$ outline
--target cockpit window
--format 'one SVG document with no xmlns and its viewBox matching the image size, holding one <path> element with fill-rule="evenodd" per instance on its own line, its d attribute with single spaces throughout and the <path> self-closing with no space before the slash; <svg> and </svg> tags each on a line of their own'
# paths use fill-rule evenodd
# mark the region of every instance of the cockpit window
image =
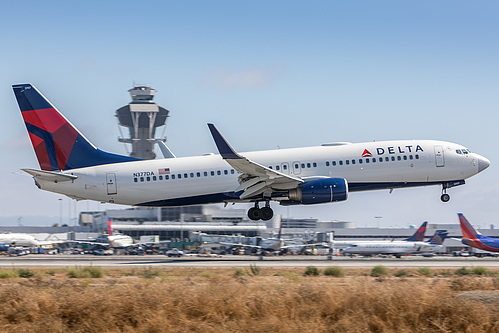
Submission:
<svg viewBox="0 0 499 333">
<path fill-rule="evenodd" d="M 456 152 L 458 154 L 462 154 L 462 151 L 459 149 L 457 149 Z"/>
<path fill-rule="evenodd" d="M 468 154 L 468 150 L 466 149 L 462 149 L 463 154 Z"/>
</svg>

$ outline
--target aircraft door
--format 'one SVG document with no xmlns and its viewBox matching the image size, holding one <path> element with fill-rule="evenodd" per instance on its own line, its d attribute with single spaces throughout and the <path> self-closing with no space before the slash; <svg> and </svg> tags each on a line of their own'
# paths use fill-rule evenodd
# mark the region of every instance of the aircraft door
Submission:
<svg viewBox="0 0 499 333">
<path fill-rule="evenodd" d="M 116 173 L 107 173 L 106 175 L 107 193 L 108 195 L 112 195 L 117 194 Z"/>
<path fill-rule="evenodd" d="M 444 167 L 445 165 L 444 155 L 443 148 L 440 146 L 434 146 L 435 157 L 436 161 L 436 167 Z"/>
<path fill-rule="evenodd" d="M 289 174 L 290 170 L 289 172 L 289 163 L 285 162 L 284 162 L 282 163 L 281 164 L 281 172 L 285 174 Z"/>
<path fill-rule="evenodd" d="M 300 162 L 298 161 L 294 161 L 292 164 L 293 169 L 293 173 L 295 174 L 299 174 L 301 173 L 301 169 Z"/>
</svg>

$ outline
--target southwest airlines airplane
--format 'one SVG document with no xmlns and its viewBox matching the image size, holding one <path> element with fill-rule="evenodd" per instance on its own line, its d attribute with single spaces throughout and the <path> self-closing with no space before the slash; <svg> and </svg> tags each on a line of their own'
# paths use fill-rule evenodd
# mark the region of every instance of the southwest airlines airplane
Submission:
<svg viewBox="0 0 499 333">
<path fill-rule="evenodd" d="M 41 189 L 66 195 L 77 200 L 88 200 L 138 206 L 175 206 L 217 203 L 254 202 L 254 206 L 247 213 L 251 220 L 269 220 L 274 216 L 269 201 L 276 201 L 283 205 L 306 205 L 327 203 L 347 200 L 349 192 L 433 185 L 442 185 L 441 200 L 445 202 L 451 198 L 446 192 L 449 188 L 464 184 L 466 179 L 486 169 L 490 164 L 489 160 L 460 145 L 443 141 L 413 140 L 355 143 L 335 143 L 312 147 L 236 153 L 212 123 L 208 125 L 220 155 L 144 160 L 108 153 L 97 148 L 91 143 L 31 84 L 20 84 L 12 86 L 39 163 L 41 170 L 22 169 L 34 177 L 35 184 Z"/>
<path fill-rule="evenodd" d="M 462 213 L 458 213 L 458 215 L 460 222 L 462 234 L 462 243 L 469 246 L 483 250 L 493 252 L 499 252 L 499 239 L 494 238 L 490 237 L 484 236 L 473 228 L 473 227 L 464 216 Z"/>
</svg>

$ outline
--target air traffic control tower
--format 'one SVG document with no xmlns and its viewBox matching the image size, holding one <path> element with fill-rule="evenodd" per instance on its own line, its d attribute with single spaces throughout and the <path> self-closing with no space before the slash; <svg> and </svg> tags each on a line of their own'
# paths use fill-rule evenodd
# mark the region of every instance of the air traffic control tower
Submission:
<svg viewBox="0 0 499 333">
<path fill-rule="evenodd" d="M 128 90 L 133 100 L 127 105 L 120 108 L 115 112 L 119 120 L 119 125 L 129 128 L 130 138 L 119 138 L 119 142 L 129 143 L 133 146 L 130 156 L 141 159 L 153 159 L 157 156 L 154 152 L 154 146 L 157 141 L 165 141 L 165 139 L 155 139 L 156 128 L 165 125 L 169 111 L 156 104 L 153 100 L 156 91 L 149 86 L 141 85 L 134 85 L 133 89 Z"/>
</svg>

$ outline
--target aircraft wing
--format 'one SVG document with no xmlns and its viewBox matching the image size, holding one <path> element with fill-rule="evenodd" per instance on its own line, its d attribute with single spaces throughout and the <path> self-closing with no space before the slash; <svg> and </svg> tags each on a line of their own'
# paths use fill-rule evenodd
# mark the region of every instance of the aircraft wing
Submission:
<svg viewBox="0 0 499 333">
<path fill-rule="evenodd" d="M 281 249 L 295 248 L 299 248 L 313 246 L 321 246 L 326 247 L 328 246 L 324 243 L 315 243 L 313 244 L 298 244 L 282 246 Z"/>
<path fill-rule="evenodd" d="M 237 243 L 231 243 L 221 242 L 217 242 L 218 244 L 223 245 L 238 247 L 243 247 L 252 248 L 261 249 L 261 246 L 254 245 L 250 245 Z"/>
<path fill-rule="evenodd" d="M 234 151 L 233 149 L 212 123 L 208 125 L 218 150 L 223 159 L 232 167 L 241 174 L 238 179 L 240 185 L 234 192 L 243 191 L 239 199 L 245 199 L 252 196 L 258 195 L 272 189 L 282 190 L 296 188 L 298 184 L 304 181 L 300 178 L 294 177 L 269 168 L 250 160 Z"/>
</svg>

